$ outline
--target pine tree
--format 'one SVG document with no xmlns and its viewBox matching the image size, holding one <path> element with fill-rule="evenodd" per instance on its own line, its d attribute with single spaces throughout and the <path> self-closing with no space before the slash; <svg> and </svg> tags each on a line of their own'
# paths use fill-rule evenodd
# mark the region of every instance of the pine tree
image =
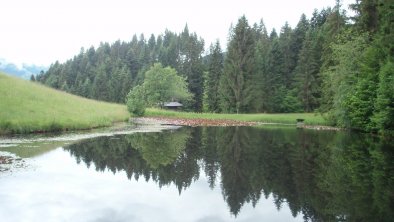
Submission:
<svg viewBox="0 0 394 222">
<path fill-rule="evenodd" d="M 296 64 L 297 56 L 296 52 L 293 50 L 291 45 L 293 32 L 291 28 L 287 22 L 286 22 L 284 26 L 282 27 L 278 42 L 283 58 L 283 64 L 280 65 L 281 69 L 279 73 L 278 73 L 281 77 L 283 81 L 283 83 L 287 90 L 290 86 L 291 82 L 293 78 L 292 74 L 293 74 Z"/>
<path fill-rule="evenodd" d="M 388 61 L 381 69 L 379 75 L 379 83 L 377 91 L 377 98 L 374 107 L 375 112 L 374 113 L 372 121 L 373 121 L 374 127 L 384 133 L 389 132 L 393 133 L 394 129 L 394 71 L 393 73 L 394 67 L 394 61 Z"/>
<path fill-rule="evenodd" d="M 150 59 L 149 57 L 150 63 L 152 63 L 157 62 L 157 58 L 158 60 L 156 53 L 156 39 L 154 35 L 152 34 L 149 39 L 148 42 L 148 47 L 149 55 Z"/>
<path fill-rule="evenodd" d="M 163 38 L 163 43 L 159 53 L 159 61 L 164 67 L 169 66 L 173 68 L 178 68 L 179 55 L 179 51 L 178 36 L 174 33 L 168 30 L 166 30 L 164 35 Z"/>
<path fill-rule="evenodd" d="M 219 88 L 219 84 L 220 78 L 223 72 L 223 53 L 222 53 L 219 41 L 217 40 L 215 44 L 210 46 L 209 58 L 208 67 L 208 73 L 206 83 L 207 83 L 206 87 L 207 101 L 208 110 L 212 112 L 216 112 L 220 111 L 219 106 L 219 96 L 218 92 Z"/>
<path fill-rule="evenodd" d="M 92 92 L 93 98 L 100 100 L 107 101 L 109 101 L 110 96 L 109 93 L 109 87 L 107 74 L 106 67 L 105 63 L 101 64 L 97 71 L 97 74 L 94 80 L 92 88 Z"/>
<path fill-rule="evenodd" d="M 88 98 L 92 98 L 92 93 L 91 95 L 92 87 L 91 82 L 89 78 L 88 78 L 83 82 L 82 87 L 81 95 Z"/>
<path fill-rule="evenodd" d="M 203 83 L 204 85 L 203 74 L 204 70 L 203 67 L 202 54 L 204 50 L 204 42 L 201 38 L 200 40 L 195 33 L 190 34 L 187 25 L 186 25 L 183 32 L 180 34 L 179 47 L 180 45 L 179 56 L 178 72 L 186 78 L 188 83 L 188 87 L 189 91 L 193 94 L 193 100 L 190 104 L 185 104 L 185 108 L 200 112 L 202 111 L 203 97 Z"/>
<path fill-rule="evenodd" d="M 263 21 L 261 19 L 259 26 L 259 33 L 256 44 L 255 49 L 254 55 L 255 61 L 254 65 L 256 76 L 256 101 L 253 102 L 255 111 L 258 112 L 269 112 L 270 110 L 269 98 L 270 82 L 268 70 L 268 59 L 270 48 L 270 40 L 266 29 Z"/>
<path fill-rule="evenodd" d="M 246 112 L 250 111 L 250 102 L 253 101 L 253 91 L 251 90 L 253 87 L 254 52 L 255 40 L 253 37 L 253 32 L 245 16 L 242 16 L 238 21 L 237 25 L 231 30 L 229 43 L 227 48 L 228 52 L 224 64 L 224 72 L 222 76 L 221 85 L 222 96 L 223 96 L 221 108 L 227 112 Z"/>
<path fill-rule="evenodd" d="M 355 22 L 356 27 L 360 30 L 369 32 L 374 33 L 378 30 L 379 15 L 378 8 L 378 0 L 359 0 L 355 3 L 350 5 L 350 8 L 357 14 L 352 18 Z M 388 6 L 390 1 L 383 1 L 385 0 L 379 2 L 382 4 Z"/>
<path fill-rule="evenodd" d="M 320 32 L 320 36 L 322 36 L 321 57 L 322 64 L 320 68 L 320 74 L 322 81 L 322 93 L 319 110 L 322 112 L 330 112 L 333 108 L 335 103 L 334 98 L 336 92 L 333 90 L 339 85 L 332 85 L 333 82 L 332 77 L 333 70 L 338 64 L 338 60 L 337 56 L 334 51 L 335 46 L 344 43 L 340 36 L 345 36 L 350 34 L 346 34 L 347 30 L 345 25 L 346 19 L 344 11 L 341 11 L 341 6 L 338 1 L 334 11 L 330 10 L 326 10 L 321 12 L 321 17 L 325 17 L 326 22 L 318 27 L 312 27 L 316 32 Z"/>
<path fill-rule="evenodd" d="M 290 45 L 294 61 L 296 66 L 297 66 L 299 57 L 299 54 L 303 46 L 306 35 L 310 27 L 309 21 L 307 19 L 305 14 L 302 14 L 298 23 L 296 27 L 293 31 L 291 38 L 291 43 Z M 295 67 L 293 69 L 294 73 L 295 72 Z"/>
<path fill-rule="evenodd" d="M 271 45 L 268 56 L 267 63 L 267 72 L 266 81 L 267 88 L 264 90 L 267 94 L 267 100 L 266 104 L 267 112 L 282 112 L 281 107 L 282 101 L 286 94 L 282 72 L 284 63 L 284 56 L 279 43 L 279 39 L 276 34 L 275 30 L 272 30 L 270 37 L 271 41 Z"/>
<path fill-rule="evenodd" d="M 298 64 L 295 73 L 295 84 L 297 92 L 299 98 L 302 103 L 303 109 L 306 112 L 310 112 L 315 110 L 319 105 L 320 91 L 320 87 L 319 72 L 321 64 L 320 63 L 320 53 L 321 49 L 319 46 L 318 33 L 311 29 L 310 28 L 306 35 L 306 37 L 301 50 L 299 56 Z"/>
</svg>

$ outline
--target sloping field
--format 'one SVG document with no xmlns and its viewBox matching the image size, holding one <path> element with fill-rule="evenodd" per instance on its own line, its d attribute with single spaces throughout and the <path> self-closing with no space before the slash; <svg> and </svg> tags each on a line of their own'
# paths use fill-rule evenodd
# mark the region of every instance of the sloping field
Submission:
<svg viewBox="0 0 394 222">
<path fill-rule="evenodd" d="M 81 129 L 86 129 L 111 125 L 115 122 L 128 120 L 129 114 L 125 105 L 114 104 L 87 99 L 49 88 L 40 84 L 24 80 L 1 73 L 0 74 L 0 134 L 15 133 L 27 133 L 45 131 L 57 131 Z"/>
</svg>

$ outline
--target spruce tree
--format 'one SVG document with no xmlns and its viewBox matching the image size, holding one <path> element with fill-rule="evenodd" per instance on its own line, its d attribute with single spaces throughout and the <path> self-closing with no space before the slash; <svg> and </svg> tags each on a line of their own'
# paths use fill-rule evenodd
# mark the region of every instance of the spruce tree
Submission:
<svg viewBox="0 0 394 222">
<path fill-rule="evenodd" d="M 295 85 L 297 92 L 299 98 L 302 103 L 303 109 L 306 112 L 311 112 L 318 108 L 320 96 L 320 82 L 319 78 L 320 62 L 320 49 L 318 39 L 318 34 L 310 28 L 306 35 L 306 37 L 299 55 L 298 65 L 297 65 L 295 73 Z"/>
<path fill-rule="evenodd" d="M 219 99 L 220 99 L 218 91 L 219 89 L 219 83 L 223 70 L 223 54 L 220 45 L 219 41 L 217 40 L 215 44 L 210 46 L 209 58 L 208 67 L 208 73 L 206 82 L 207 84 L 205 90 L 206 88 L 207 102 L 208 110 L 212 112 L 217 112 L 220 110 L 219 107 Z"/>
<path fill-rule="evenodd" d="M 298 55 L 301 50 L 303 46 L 303 43 L 305 39 L 306 34 L 310 27 L 310 25 L 308 19 L 307 19 L 305 14 L 302 14 L 298 23 L 297 24 L 296 28 L 293 30 L 291 38 L 291 49 L 295 57 L 296 62 L 296 64 L 299 56 Z"/>
<path fill-rule="evenodd" d="M 281 49 L 278 36 L 276 34 L 275 30 L 272 30 L 270 37 L 271 41 L 271 45 L 268 56 L 267 63 L 267 75 L 266 79 L 267 83 L 266 82 L 267 88 L 264 90 L 267 94 L 267 100 L 266 104 L 267 112 L 282 112 L 281 108 L 282 100 L 286 94 L 282 72 L 283 68 L 284 60 L 283 52 Z"/>
<path fill-rule="evenodd" d="M 202 54 L 204 50 L 204 41 L 197 36 L 195 32 L 190 34 L 187 25 L 186 25 L 183 32 L 180 34 L 179 43 L 180 48 L 179 53 L 179 62 L 177 68 L 178 72 L 186 78 L 188 83 L 188 87 L 189 91 L 193 94 L 193 100 L 190 104 L 185 104 L 185 108 L 190 109 L 194 111 L 200 112 L 202 111 L 203 97 L 203 86 L 204 82 L 203 77 L 204 68 L 203 67 Z"/>
<path fill-rule="evenodd" d="M 100 100 L 107 101 L 109 101 L 110 96 L 109 93 L 109 85 L 107 73 L 106 68 L 107 68 L 105 64 L 101 64 L 98 68 L 96 77 L 95 77 L 92 88 L 92 92 L 93 98 Z"/>
<path fill-rule="evenodd" d="M 263 21 L 261 19 L 259 26 L 259 34 L 256 40 L 255 52 L 254 59 L 255 57 L 254 67 L 256 75 L 256 80 L 255 84 L 256 88 L 256 101 L 254 101 L 254 108 L 256 112 L 270 112 L 270 106 L 269 102 L 270 100 L 269 95 L 270 91 L 270 79 L 268 71 L 268 59 L 270 48 L 270 40 L 266 29 Z"/>
<path fill-rule="evenodd" d="M 227 55 L 224 64 L 224 72 L 222 76 L 221 86 L 222 90 L 223 101 L 221 107 L 225 112 L 246 112 L 250 111 L 250 105 L 253 100 L 253 83 L 254 59 L 254 54 L 255 40 L 253 37 L 253 32 L 245 16 L 242 16 L 238 21 L 237 25 L 231 30 L 227 50 Z"/>
<path fill-rule="evenodd" d="M 296 65 L 296 61 L 297 57 L 296 52 L 293 50 L 291 45 L 293 32 L 291 28 L 287 22 L 286 22 L 284 26 L 282 27 L 278 42 L 283 57 L 282 60 L 283 62 L 280 67 L 281 67 L 280 72 L 278 73 L 283 81 L 281 84 L 283 84 L 286 88 L 287 90 L 290 86 L 291 82 L 293 78 L 292 74 Z"/>
</svg>

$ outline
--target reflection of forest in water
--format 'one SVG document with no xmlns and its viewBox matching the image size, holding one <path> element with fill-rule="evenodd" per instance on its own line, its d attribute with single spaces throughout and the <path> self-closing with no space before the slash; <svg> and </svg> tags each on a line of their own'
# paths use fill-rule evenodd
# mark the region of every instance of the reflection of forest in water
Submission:
<svg viewBox="0 0 394 222">
<path fill-rule="evenodd" d="M 271 194 L 278 209 L 284 204 L 288 204 L 294 216 L 302 212 L 305 220 L 318 221 L 390 221 L 394 216 L 394 186 L 393 145 L 389 142 L 365 135 L 340 132 L 326 132 L 307 130 L 283 129 L 263 129 L 248 127 L 218 127 L 202 128 L 196 127 L 158 133 L 138 133 L 124 136 L 104 137 L 81 141 L 66 148 L 79 162 L 83 161 L 89 167 L 93 162 L 98 172 L 108 169 L 114 172 L 126 170 L 128 178 L 153 180 L 160 186 L 174 184 L 180 193 L 198 179 L 202 170 L 207 176 L 211 187 L 215 186 L 216 181 L 220 184 L 224 198 L 228 205 L 232 214 L 237 215 L 244 204 L 251 202 L 254 207 L 262 195 L 266 198 Z"/>
</svg>

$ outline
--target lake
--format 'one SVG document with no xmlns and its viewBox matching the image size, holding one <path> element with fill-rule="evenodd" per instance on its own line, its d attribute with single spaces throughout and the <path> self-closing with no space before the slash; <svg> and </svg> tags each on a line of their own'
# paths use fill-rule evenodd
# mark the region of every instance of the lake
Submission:
<svg viewBox="0 0 394 222">
<path fill-rule="evenodd" d="M 171 127 L 151 132 L 130 129 L 123 131 L 77 134 L 0 138 L 0 152 L 12 153 L 22 158 L 14 167 L 0 171 L 0 221 L 7 221 L 224 221 L 394 221 L 394 142 L 369 135 L 334 131 L 322 131 L 270 126 L 272 127 Z"/>
</svg>

